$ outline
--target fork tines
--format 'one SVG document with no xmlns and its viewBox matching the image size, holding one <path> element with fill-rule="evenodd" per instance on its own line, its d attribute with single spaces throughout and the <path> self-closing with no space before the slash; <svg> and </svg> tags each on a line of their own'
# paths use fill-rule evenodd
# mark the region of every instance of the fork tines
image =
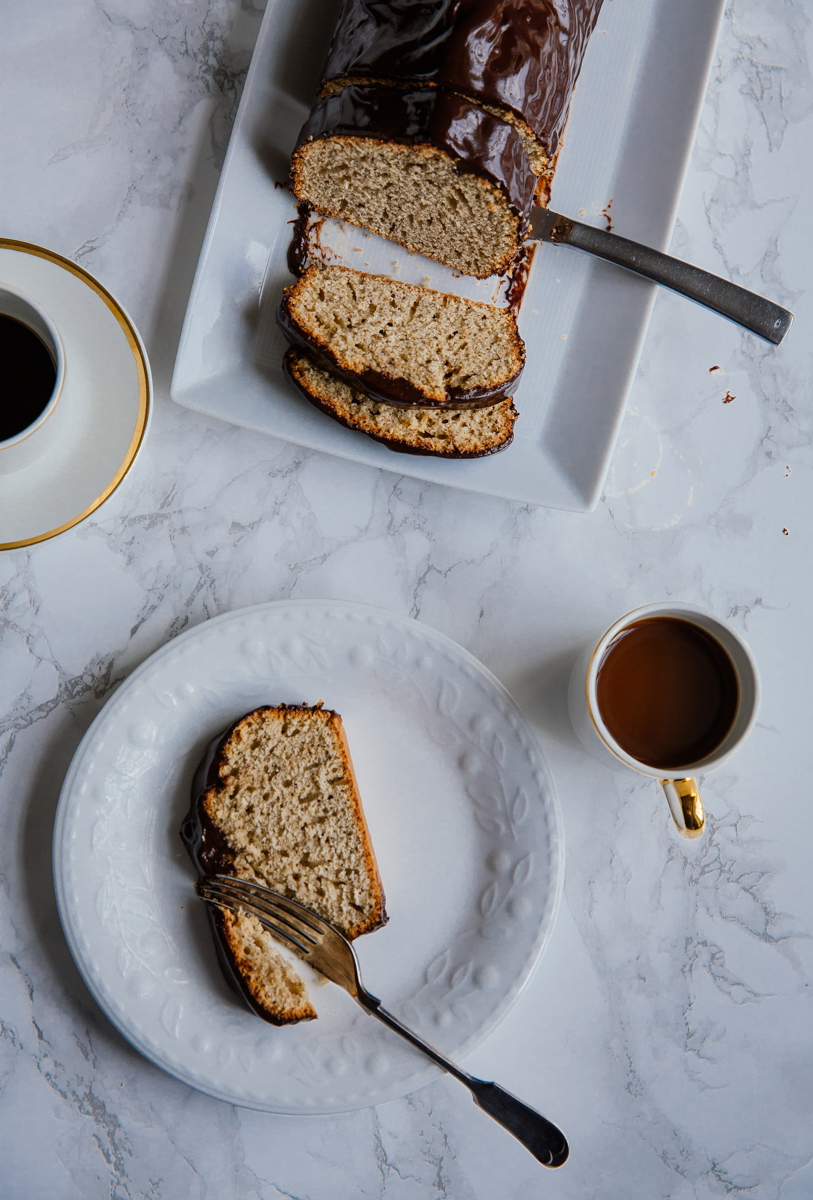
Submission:
<svg viewBox="0 0 813 1200">
<path fill-rule="evenodd" d="M 198 882 L 195 886 L 199 896 L 206 901 L 234 910 L 241 908 L 255 917 L 276 936 L 289 943 L 296 952 L 307 956 L 318 943 L 325 923 L 309 910 L 300 904 L 251 881 L 237 880 L 228 876 L 209 876 Z"/>
</svg>

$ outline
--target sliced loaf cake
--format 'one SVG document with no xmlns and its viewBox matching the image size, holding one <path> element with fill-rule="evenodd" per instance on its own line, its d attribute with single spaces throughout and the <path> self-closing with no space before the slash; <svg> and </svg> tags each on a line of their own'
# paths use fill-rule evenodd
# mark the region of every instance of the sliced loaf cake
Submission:
<svg viewBox="0 0 813 1200">
<path fill-rule="evenodd" d="M 235 723 L 208 751 L 193 784 L 193 805 L 180 833 L 201 875 L 229 874 L 265 885 L 312 908 L 352 939 L 386 923 L 384 897 L 340 715 L 319 706 L 283 706 L 258 708 Z M 252 915 L 211 909 L 219 957 L 227 977 L 257 1014 L 276 1025 L 316 1017 L 303 980 Z"/>
<path fill-rule="evenodd" d="M 498 404 L 516 390 L 524 361 L 524 347 L 511 311 L 340 266 L 313 266 L 293 285 L 285 290 L 277 315 L 278 323 L 290 342 L 376 401 L 425 407 L 464 408 Z"/>
<path fill-rule="evenodd" d="M 481 458 L 506 449 L 513 439 L 513 427 L 518 415 L 510 398 L 488 407 L 464 409 L 446 409 L 396 406 L 373 400 L 332 373 L 321 368 L 304 352 L 290 346 L 284 358 L 284 369 L 291 380 L 312 404 L 347 428 L 360 432 L 397 452 L 454 459 Z"/>
<path fill-rule="evenodd" d="M 436 89 L 410 90 L 382 87 L 349 86 L 315 105 L 301 133 L 292 160 L 291 177 L 294 194 L 323 215 L 342 218 L 469 275 L 484 278 L 506 269 L 522 245 L 534 200 L 536 181 L 520 136 L 512 126 L 461 97 Z"/>
</svg>

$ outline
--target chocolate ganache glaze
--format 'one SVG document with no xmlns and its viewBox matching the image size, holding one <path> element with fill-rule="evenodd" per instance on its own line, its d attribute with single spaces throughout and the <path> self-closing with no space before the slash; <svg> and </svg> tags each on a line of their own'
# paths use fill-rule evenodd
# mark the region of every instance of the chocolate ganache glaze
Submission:
<svg viewBox="0 0 813 1200">
<path fill-rule="evenodd" d="M 468 96 L 483 104 L 504 107 L 518 116 L 541 142 L 550 158 L 556 151 L 586 47 L 597 20 L 602 0 L 387 0 L 344 0 L 323 75 L 323 90 L 331 91 L 331 81 L 351 83 L 354 79 L 432 85 Z"/>
<path fill-rule="evenodd" d="M 291 344 L 306 352 L 316 363 L 362 391 L 371 399 L 397 406 L 450 409 L 483 407 L 496 404 L 514 394 L 519 384 L 522 368 L 508 381 L 491 387 L 475 387 L 467 389 L 448 387 L 446 399 L 441 401 L 430 400 L 414 385 L 405 379 L 392 376 L 370 369 L 358 373 L 347 371 L 326 347 L 310 339 L 300 328 L 289 313 L 287 288 L 276 312 L 277 324 Z"/>
<path fill-rule="evenodd" d="M 519 241 L 527 230 L 537 182 L 521 137 L 511 125 L 479 108 L 463 97 L 434 89 L 402 90 L 379 86 L 352 85 L 316 103 L 302 129 L 292 158 L 292 179 L 297 196 L 297 155 L 308 143 L 329 137 L 360 137 L 412 145 L 431 145 L 449 155 L 459 172 L 476 175 L 501 192 L 511 210 L 519 219 Z"/>
</svg>

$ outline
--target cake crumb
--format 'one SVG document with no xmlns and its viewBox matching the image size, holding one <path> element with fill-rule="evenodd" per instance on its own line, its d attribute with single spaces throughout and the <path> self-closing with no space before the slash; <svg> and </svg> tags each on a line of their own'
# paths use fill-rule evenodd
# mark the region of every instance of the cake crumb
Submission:
<svg viewBox="0 0 813 1200">
<path fill-rule="evenodd" d="M 734 401 L 737 397 L 730 392 L 728 389 L 725 396 L 723 399 L 723 404 L 728 404 Z"/>
<path fill-rule="evenodd" d="M 715 365 L 709 368 L 709 373 L 722 373 L 722 367 L 718 365 Z"/>
</svg>

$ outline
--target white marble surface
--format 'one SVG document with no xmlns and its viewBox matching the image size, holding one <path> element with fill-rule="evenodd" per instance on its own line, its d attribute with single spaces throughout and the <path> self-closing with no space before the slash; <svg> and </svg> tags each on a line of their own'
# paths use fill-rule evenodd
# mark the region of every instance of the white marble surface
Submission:
<svg viewBox="0 0 813 1200">
<path fill-rule="evenodd" d="M 167 400 L 167 383 L 191 275 L 260 12 L 249 1 L 13 0 L 3 8 L 0 141 L 2 234 L 45 244 L 89 268 L 125 302 L 148 342 L 157 378 L 157 407 L 148 446 L 131 478 L 93 519 L 54 542 L 0 556 L 0 914 L 0 1198 L 189 1198 L 496 1197 L 774 1198 L 803 1200 L 813 1194 L 810 977 L 813 969 L 809 712 L 811 531 L 810 292 L 811 5 L 805 0 L 731 0 L 672 246 L 675 251 L 795 308 L 796 327 L 778 352 L 668 293 L 659 298 L 603 502 L 590 516 L 521 508 L 323 457 L 197 417 Z M 235 607 L 284 596 L 358 598 L 418 617 L 469 647 L 511 689 L 537 727 L 561 794 L 567 844 L 565 903 L 541 972 L 508 1020 L 466 1065 L 497 1079 L 560 1122 L 572 1141 L 572 1159 L 558 1174 L 544 1171 L 450 1083 L 440 1082 L 402 1101 L 335 1118 L 280 1119 L 234 1109 L 189 1090 L 146 1063 L 112 1031 L 83 988 L 59 930 L 50 875 L 50 832 L 61 780 L 82 734 L 110 692 L 147 655 L 185 627 Z M 704 782 L 710 832 L 698 845 L 677 839 L 655 786 L 604 771 L 579 750 L 563 707 L 567 674 L 581 641 L 629 606 L 670 596 L 707 606 L 746 634 L 761 667 L 765 694 L 758 728 L 742 752 Z"/>
</svg>

